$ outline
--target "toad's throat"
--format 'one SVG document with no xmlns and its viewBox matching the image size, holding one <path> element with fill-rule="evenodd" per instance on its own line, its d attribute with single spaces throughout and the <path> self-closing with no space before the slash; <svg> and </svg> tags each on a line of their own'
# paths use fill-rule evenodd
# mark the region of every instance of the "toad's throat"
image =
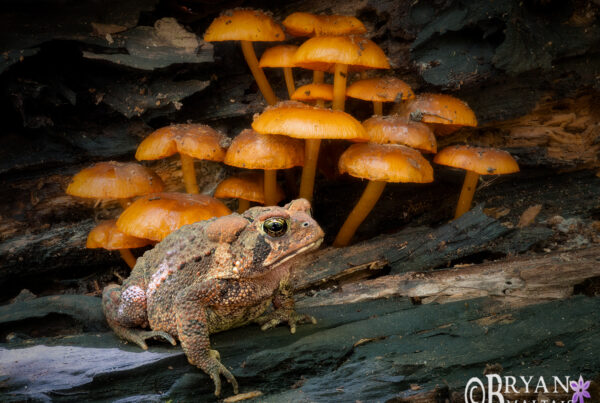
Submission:
<svg viewBox="0 0 600 403">
<path fill-rule="evenodd" d="M 278 260 L 274 261 L 274 262 L 264 266 L 269 268 L 269 270 L 274 269 L 294 258 L 299 255 L 310 251 L 315 250 L 320 246 L 323 241 L 323 237 L 317 240 L 298 249 L 292 253 L 283 257 Z"/>
</svg>

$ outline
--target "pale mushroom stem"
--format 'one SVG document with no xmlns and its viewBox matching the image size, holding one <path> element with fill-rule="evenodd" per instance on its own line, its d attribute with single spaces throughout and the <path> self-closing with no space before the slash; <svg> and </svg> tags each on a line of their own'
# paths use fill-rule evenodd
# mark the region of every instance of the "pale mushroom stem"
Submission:
<svg viewBox="0 0 600 403">
<path fill-rule="evenodd" d="M 319 84 L 324 82 L 324 72 L 315 70 L 313 73 L 313 83 L 315 84 Z"/>
<path fill-rule="evenodd" d="M 383 116 L 383 103 L 380 101 L 373 101 L 374 113 L 374 115 Z"/>
<path fill-rule="evenodd" d="M 247 63 L 251 71 L 260 90 L 268 104 L 272 105 L 276 104 L 278 100 L 271 87 L 263 71 L 260 67 L 251 41 L 242 41 L 241 42 L 241 47 Z"/>
<path fill-rule="evenodd" d="M 299 197 L 312 202 L 314 183 L 321 139 L 305 139 L 305 157 L 304 166 L 302 172 L 299 194 Z"/>
<path fill-rule="evenodd" d="M 122 199 L 118 199 L 118 201 L 122 208 L 124 209 L 128 208 L 131 202 L 131 198 L 120 198 Z"/>
<path fill-rule="evenodd" d="M 183 179 L 185 186 L 186 192 L 190 194 L 197 194 L 199 193 L 194 165 L 194 158 L 180 152 L 180 156 L 182 165 L 182 171 Z"/>
<path fill-rule="evenodd" d="M 240 215 L 241 214 L 250 208 L 250 201 L 248 200 L 243 199 L 239 198 L 238 201 L 238 207 L 237 211 Z"/>
<path fill-rule="evenodd" d="M 466 173 L 463 185 L 456 209 L 455 216 L 454 218 L 457 219 L 465 213 L 470 210 L 471 205 L 472 201 L 478 182 L 479 174 L 472 171 L 466 171 Z"/>
<path fill-rule="evenodd" d="M 292 69 L 291 67 L 284 67 L 283 69 L 286 85 L 288 92 L 290 100 L 291 99 L 293 94 L 295 91 L 295 86 Z"/>
<path fill-rule="evenodd" d="M 120 254 L 122 258 L 132 270 L 135 265 L 136 263 L 136 259 L 133 255 L 129 249 L 119 249 Z"/>
<path fill-rule="evenodd" d="M 277 174 L 277 170 L 273 169 L 274 170 L 264 170 L 264 184 L 265 206 L 272 206 L 277 204 L 277 180 L 276 182 Z"/>
<path fill-rule="evenodd" d="M 340 247 L 348 245 L 357 229 L 371 211 L 379 199 L 387 183 L 383 181 L 369 181 L 369 182 L 361 197 L 349 215 L 339 231 L 333 244 L 336 247 Z"/>
<path fill-rule="evenodd" d="M 332 109 L 344 111 L 345 104 L 346 90 L 347 72 L 348 66 L 344 64 L 335 63 L 334 79 L 333 96 Z"/>
</svg>

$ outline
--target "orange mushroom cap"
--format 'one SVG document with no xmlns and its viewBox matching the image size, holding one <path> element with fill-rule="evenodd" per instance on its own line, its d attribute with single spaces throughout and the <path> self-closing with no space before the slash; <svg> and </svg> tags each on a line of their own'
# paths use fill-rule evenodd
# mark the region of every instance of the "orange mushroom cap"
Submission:
<svg viewBox="0 0 600 403">
<path fill-rule="evenodd" d="M 302 166 L 304 163 L 304 145 L 302 141 L 284 136 L 260 134 L 253 130 L 249 129 L 245 129 L 237 136 L 233 140 L 228 150 L 224 160 L 225 164 L 242 168 L 251 169 L 260 169 L 267 170 L 291 168 L 295 166 Z"/>
<path fill-rule="evenodd" d="M 292 100 L 303 101 L 307 101 L 322 100 L 331 101 L 333 98 L 333 86 L 330 84 L 317 83 L 319 84 L 311 83 L 297 88 L 291 98 Z"/>
<path fill-rule="evenodd" d="M 347 87 L 346 96 L 368 101 L 391 102 L 400 102 L 398 101 L 414 98 L 414 94 L 409 85 L 402 80 L 394 77 L 383 77 L 379 78 L 374 78 L 359 80 Z"/>
<path fill-rule="evenodd" d="M 468 105 L 463 101 L 450 95 L 442 94 L 432 94 L 427 93 L 419 95 L 405 103 L 395 105 L 394 112 L 402 116 L 410 117 L 413 120 L 433 125 L 436 134 L 441 135 L 449 134 L 463 126 L 468 126 L 473 127 L 477 126 L 477 120 L 474 113 Z"/>
<path fill-rule="evenodd" d="M 483 175 L 505 174 L 514 173 L 519 171 L 519 167 L 516 161 L 508 152 L 492 148 L 478 147 L 463 145 L 456 145 L 447 147 L 440 151 L 434 158 L 435 163 L 452 167 L 459 168 L 474 172 Z"/>
<path fill-rule="evenodd" d="M 84 169 L 74 176 L 66 191 L 69 195 L 87 198 L 108 199 L 119 199 L 128 198 L 149 193 L 158 192 L 163 190 L 164 184 L 158 175 L 143 166 L 136 163 L 124 163 L 113 161 L 99 163 Z"/>
<path fill-rule="evenodd" d="M 302 12 L 295 12 L 286 17 L 282 23 L 288 33 L 293 36 L 334 35 L 341 35 L 362 34 L 366 33 L 366 29 L 360 20 L 352 16 L 332 15 L 318 15 Z"/>
<path fill-rule="evenodd" d="M 379 69 L 389 69 L 390 65 L 382 49 L 371 40 L 358 36 L 317 36 L 309 39 L 300 46 L 297 51 L 294 58 L 296 66 L 313 70 L 330 71 L 333 64 L 338 63 L 348 65 L 350 70 Z"/>
<path fill-rule="evenodd" d="M 152 240 L 148 239 L 140 238 L 125 234 L 116 227 L 116 220 L 108 220 L 101 223 L 91 230 L 87 237 L 86 248 L 103 248 L 109 250 L 129 249 L 138 248 L 154 243 Z"/>
<path fill-rule="evenodd" d="M 278 46 L 272 47 L 265 50 L 260 59 L 259 63 L 259 67 L 263 68 L 266 67 L 296 67 L 294 63 L 294 56 L 299 46 L 291 45 L 280 45 Z"/>
<path fill-rule="evenodd" d="M 343 111 L 314 107 L 296 101 L 286 101 L 267 108 L 259 115 L 255 115 L 252 126 L 258 133 L 273 134 L 281 134 L 292 137 L 310 139 L 359 139 L 368 140 L 367 134 L 361 124 L 353 117 Z"/>
<path fill-rule="evenodd" d="M 235 176 L 230 177 L 220 182 L 215 191 L 214 197 L 219 198 L 235 198 L 247 200 L 263 204 L 265 203 L 264 184 L 264 175 L 257 172 L 243 172 Z M 276 202 L 283 200 L 285 196 L 283 189 L 280 186 L 276 186 Z"/>
<path fill-rule="evenodd" d="M 252 41 L 284 41 L 285 35 L 281 28 L 268 13 L 260 10 L 246 9 L 235 9 L 225 11 L 211 23 L 204 35 L 204 41 L 208 42 L 219 41 L 237 40 Z"/>
<path fill-rule="evenodd" d="M 165 158 L 179 152 L 198 159 L 217 161 L 222 161 L 225 155 L 226 148 L 230 140 L 227 136 L 209 126 L 200 124 L 177 124 L 164 127 L 157 130 L 152 133 L 142 141 L 137 150 L 135 156 L 137 160 L 152 160 Z"/>
<path fill-rule="evenodd" d="M 341 173 L 347 173 L 353 176 L 373 181 L 429 183 L 433 181 L 433 169 L 427 160 L 416 150 L 402 145 L 388 144 L 359 143 L 351 146 L 341 155 L 338 166 Z"/>
<path fill-rule="evenodd" d="M 185 225 L 200 221 L 231 214 L 230 210 L 220 201 L 209 196 L 200 194 L 170 193 L 155 193 L 139 198 L 126 209 L 122 213 L 117 221 L 117 228 L 127 234 L 156 241 L 160 241 L 173 231 Z"/>
<path fill-rule="evenodd" d="M 437 143 L 432 130 L 425 124 L 417 122 L 411 121 L 407 118 L 396 115 L 388 116 L 375 116 L 364 121 L 363 125 L 370 139 L 370 142 L 382 144 L 402 144 L 426 152 L 437 153 Z"/>
</svg>

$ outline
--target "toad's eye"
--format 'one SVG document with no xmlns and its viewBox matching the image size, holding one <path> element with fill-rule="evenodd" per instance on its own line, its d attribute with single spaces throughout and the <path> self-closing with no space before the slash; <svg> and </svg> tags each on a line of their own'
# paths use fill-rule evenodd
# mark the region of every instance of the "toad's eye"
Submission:
<svg viewBox="0 0 600 403">
<path fill-rule="evenodd" d="M 263 225 L 263 229 L 265 233 L 272 237 L 279 237 L 283 235 L 287 232 L 289 227 L 287 222 L 284 218 L 280 217 L 271 217 L 264 221 Z"/>
</svg>

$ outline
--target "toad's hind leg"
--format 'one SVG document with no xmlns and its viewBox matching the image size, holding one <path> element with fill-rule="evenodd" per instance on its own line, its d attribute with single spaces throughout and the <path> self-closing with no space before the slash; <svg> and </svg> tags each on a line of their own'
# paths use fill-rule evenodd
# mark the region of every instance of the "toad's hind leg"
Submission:
<svg viewBox="0 0 600 403">
<path fill-rule="evenodd" d="M 164 339 L 173 345 L 177 345 L 175 339 L 168 333 L 161 331 L 146 331 L 135 328 L 138 327 L 144 327 L 148 325 L 145 293 L 142 288 L 136 285 L 129 285 L 119 286 L 115 284 L 111 284 L 104 288 L 102 300 L 104 313 L 109 325 L 118 336 L 128 341 L 135 343 L 145 350 L 148 348 L 145 340 L 152 338 L 159 337 Z"/>
</svg>

